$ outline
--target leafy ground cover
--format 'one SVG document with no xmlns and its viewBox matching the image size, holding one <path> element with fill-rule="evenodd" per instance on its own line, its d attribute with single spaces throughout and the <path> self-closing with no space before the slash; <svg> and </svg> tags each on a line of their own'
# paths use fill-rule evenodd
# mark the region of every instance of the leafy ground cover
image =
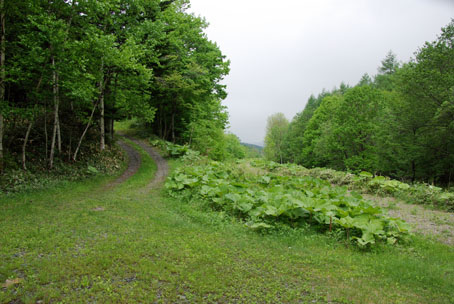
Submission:
<svg viewBox="0 0 454 304">
<path fill-rule="evenodd" d="M 347 241 L 354 240 L 356 244 L 364 247 L 374 244 L 380 240 L 393 244 L 408 234 L 409 226 L 404 222 L 398 219 L 385 216 L 380 208 L 367 201 L 356 192 L 347 193 L 347 187 L 333 187 L 328 182 L 321 179 L 308 176 L 297 177 L 274 174 L 269 172 L 265 175 L 261 174 L 251 174 L 232 163 L 209 162 L 198 166 L 190 164 L 175 171 L 166 184 L 166 188 L 173 197 L 189 200 L 205 200 L 213 209 L 225 211 L 246 221 L 248 226 L 253 229 L 265 229 L 273 227 L 277 223 L 285 223 L 293 227 L 300 227 L 306 224 L 312 224 L 331 232 L 341 233 L 345 232 Z"/>
<path fill-rule="evenodd" d="M 56 186 L 63 181 L 67 182 L 80 180 L 99 175 L 114 175 L 123 169 L 126 157 L 120 148 L 114 145 L 102 152 L 97 151 L 97 146 L 93 145 L 81 152 L 79 161 L 75 163 L 67 162 L 57 158 L 53 170 L 47 170 L 47 163 L 32 158 L 27 171 L 20 168 L 14 168 L 7 170 L 4 174 L 0 175 L 0 195 L 42 189 Z"/>
<path fill-rule="evenodd" d="M 87 182 L 72 182 L 53 189 L 2 196 L 0 202 L 0 303 L 89 303 L 373 303 L 450 303 L 454 301 L 454 252 L 452 247 L 413 236 L 407 244 L 392 246 L 378 244 L 369 251 L 359 250 L 355 247 L 347 247 L 341 242 L 310 227 L 294 228 L 287 226 L 261 234 L 251 230 L 224 212 L 214 211 L 198 199 L 186 203 L 167 196 L 162 190 L 140 191 L 149 184 L 156 170 L 154 163 L 141 151 L 142 165 L 137 174 L 116 189 L 100 190 L 110 179 L 98 176 Z M 172 172 L 183 165 L 180 160 L 170 160 Z"/>
<path fill-rule="evenodd" d="M 362 172 L 358 174 L 323 168 L 318 168 L 308 169 L 295 164 L 280 164 L 260 159 L 249 162 L 253 166 L 267 171 L 285 175 L 298 176 L 313 176 L 327 181 L 334 185 L 346 186 L 351 190 L 361 191 L 359 192 L 383 196 L 392 196 L 413 204 L 420 204 L 443 210 L 454 212 L 454 192 L 445 190 L 439 187 L 423 183 L 418 183 L 410 184 L 382 176 L 375 176 L 368 172 Z"/>
</svg>

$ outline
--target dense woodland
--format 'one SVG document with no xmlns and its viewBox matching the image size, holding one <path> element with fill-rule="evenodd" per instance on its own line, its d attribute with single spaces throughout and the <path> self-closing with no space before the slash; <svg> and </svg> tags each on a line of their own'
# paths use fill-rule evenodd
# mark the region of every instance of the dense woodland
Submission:
<svg viewBox="0 0 454 304">
<path fill-rule="evenodd" d="M 195 148 L 220 159 L 228 145 L 240 146 L 238 138 L 223 134 L 229 117 L 221 101 L 226 96 L 225 87 L 219 83 L 229 71 L 229 63 L 216 44 L 210 41 L 203 32 L 207 24 L 203 19 L 187 12 L 189 1 L 179 0 L 164 1 L 156 0 L 139 0 L 135 1 L 117 0 L 89 1 L 57 0 L 30 0 L 22 1 L 0 0 L 1 9 L 0 170 L 41 164 L 41 168 L 53 168 L 56 162 L 75 162 L 82 153 L 94 153 L 105 150 L 113 138 L 114 120 L 135 117 L 165 140 L 189 143 Z"/>
<path fill-rule="evenodd" d="M 297 163 L 307 167 L 330 167 L 338 170 L 367 171 L 409 181 L 421 181 L 451 186 L 454 179 L 454 19 L 443 29 L 436 41 L 428 42 L 416 51 L 413 59 L 406 63 L 400 63 L 392 52 L 388 53 L 378 69 L 378 74 L 373 77 L 365 74 L 357 85 L 352 87 L 342 84 L 331 91 L 324 91 L 317 96 L 311 96 L 304 109 L 288 122 L 281 112 L 268 118 L 265 153 L 268 158 L 276 161 Z"/>
</svg>

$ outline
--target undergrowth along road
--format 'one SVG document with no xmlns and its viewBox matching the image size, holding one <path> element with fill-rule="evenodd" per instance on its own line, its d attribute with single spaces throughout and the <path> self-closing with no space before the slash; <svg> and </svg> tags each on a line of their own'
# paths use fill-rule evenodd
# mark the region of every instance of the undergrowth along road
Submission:
<svg viewBox="0 0 454 304">
<path fill-rule="evenodd" d="M 150 182 L 156 174 L 157 167 L 146 151 L 132 141 L 125 141 L 139 151 L 142 161 L 137 173 L 108 191 L 100 191 L 110 181 L 102 176 L 89 181 L 67 184 L 55 189 L 19 195 L 0 200 L 0 303 L 85 303 L 89 302 L 108 303 L 350 303 L 448 303 L 454 302 L 454 253 L 452 247 L 415 237 L 410 244 L 396 247 L 384 246 L 368 252 L 346 247 L 332 236 L 322 235 L 311 229 L 285 229 L 263 235 L 251 231 L 239 222 L 222 213 L 210 211 L 197 204 L 183 204 L 177 200 L 169 198 L 157 187 L 149 188 Z M 168 163 L 172 171 L 182 163 L 173 160 Z"/>
</svg>

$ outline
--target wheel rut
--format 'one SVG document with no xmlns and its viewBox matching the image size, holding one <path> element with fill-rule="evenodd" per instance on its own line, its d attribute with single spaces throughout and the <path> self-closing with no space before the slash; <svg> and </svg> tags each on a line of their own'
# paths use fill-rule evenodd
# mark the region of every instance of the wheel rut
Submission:
<svg viewBox="0 0 454 304">
<path fill-rule="evenodd" d="M 125 151 L 128 157 L 128 165 L 126 169 L 120 177 L 119 177 L 114 181 L 110 183 L 105 187 L 107 188 L 112 188 L 124 182 L 132 176 L 137 172 L 141 165 L 141 157 L 138 151 L 137 151 L 132 147 L 122 140 L 118 140 L 118 144 L 121 148 L 121 149 Z"/>
<path fill-rule="evenodd" d="M 163 183 L 168 174 L 169 168 L 166 160 L 152 147 L 146 143 L 141 140 L 125 135 L 125 137 L 141 147 L 142 149 L 146 151 L 155 162 L 157 166 L 157 170 L 155 176 L 151 182 L 147 185 L 146 189 L 151 189 L 155 188 L 162 183 Z"/>
<path fill-rule="evenodd" d="M 153 159 L 157 166 L 157 170 L 155 176 L 145 188 L 144 190 L 150 190 L 158 186 L 163 183 L 168 173 L 168 165 L 166 160 L 153 148 L 149 145 L 142 141 L 132 137 L 122 134 L 119 135 L 130 140 L 139 146 L 148 153 L 151 158 Z M 140 153 L 122 139 L 118 140 L 118 144 L 121 148 L 127 154 L 128 158 L 128 164 L 126 169 L 120 177 L 106 185 L 103 189 L 111 189 L 115 187 L 124 182 L 137 173 L 141 165 L 142 161 Z"/>
</svg>

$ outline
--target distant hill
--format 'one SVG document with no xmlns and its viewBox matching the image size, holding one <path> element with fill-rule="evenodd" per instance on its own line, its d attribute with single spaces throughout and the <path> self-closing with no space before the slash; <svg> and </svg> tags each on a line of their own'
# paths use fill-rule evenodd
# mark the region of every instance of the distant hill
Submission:
<svg viewBox="0 0 454 304">
<path fill-rule="evenodd" d="M 263 151 L 263 147 L 258 145 L 247 143 L 240 143 L 244 146 L 257 150 L 261 153 Z"/>
</svg>

